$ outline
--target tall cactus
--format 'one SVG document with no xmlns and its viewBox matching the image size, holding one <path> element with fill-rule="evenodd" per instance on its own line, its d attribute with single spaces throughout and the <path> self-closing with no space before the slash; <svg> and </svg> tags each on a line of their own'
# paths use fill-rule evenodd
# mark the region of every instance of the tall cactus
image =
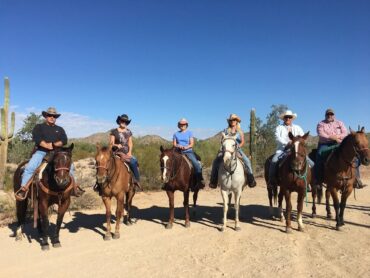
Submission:
<svg viewBox="0 0 370 278">
<path fill-rule="evenodd" d="M 15 119 L 15 114 L 13 111 L 11 114 L 11 118 L 10 131 L 8 121 L 9 105 L 9 79 L 6 77 L 4 81 L 5 88 L 4 101 L 4 105 L 1 109 L 1 116 L 0 149 L 0 190 L 4 190 L 4 185 L 6 170 L 6 166 L 8 150 L 8 145 L 9 141 L 13 138 L 14 133 Z"/>
<path fill-rule="evenodd" d="M 255 109 L 253 108 L 250 113 L 250 144 L 249 149 L 250 147 L 251 162 L 253 171 L 255 174 L 256 166 L 256 122 Z"/>
</svg>

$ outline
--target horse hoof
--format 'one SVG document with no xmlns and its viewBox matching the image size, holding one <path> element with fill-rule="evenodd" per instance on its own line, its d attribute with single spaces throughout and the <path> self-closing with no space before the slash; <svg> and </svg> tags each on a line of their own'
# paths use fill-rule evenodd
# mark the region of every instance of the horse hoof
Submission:
<svg viewBox="0 0 370 278">
<path fill-rule="evenodd" d="M 225 232 L 226 228 L 224 227 L 220 227 L 219 230 L 221 232 Z"/>
<path fill-rule="evenodd" d="M 235 227 L 235 231 L 241 231 L 241 227 Z"/>
<path fill-rule="evenodd" d="M 186 222 L 185 224 L 185 228 L 190 228 L 190 222 Z"/>
<path fill-rule="evenodd" d="M 298 231 L 303 232 L 305 231 L 305 228 L 304 227 L 300 227 L 299 225 L 298 230 Z"/>
<path fill-rule="evenodd" d="M 336 225 L 336 229 L 337 231 L 341 231 L 342 230 L 342 226 L 340 225 Z"/>
<path fill-rule="evenodd" d="M 119 239 L 120 238 L 120 234 L 119 233 L 114 233 L 113 238 L 114 239 Z"/>
<path fill-rule="evenodd" d="M 331 214 L 327 214 L 327 219 L 332 219 L 332 215 Z"/>
<path fill-rule="evenodd" d="M 18 241 L 22 241 L 22 235 L 16 235 L 15 240 Z"/>
<path fill-rule="evenodd" d="M 105 235 L 104 237 L 104 241 L 108 241 L 111 240 L 112 236 L 110 235 Z"/>
<path fill-rule="evenodd" d="M 168 223 L 165 228 L 168 229 L 172 229 L 173 225 L 174 224 Z"/>
<path fill-rule="evenodd" d="M 46 244 L 41 246 L 42 251 L 48 251 L 49 249 L 49 244 Z"/>
<path fill-rule="evenodd" d="M 286 232 L 287 234 L 291 234 L 292 233 L 292 229 L 290 227 L 286 227 Z"/>
<path fill-rule="evenodd" d="M 61 247 L 61 243 L 59 242 L 55 242 L 57 243 L 53 243 L 52 246 L 55 248 L 60 248 Z"/>
<path fill-rule="evenodd" d="M 312 218 L 316 218 L 316 214 L 314 213 L 312 213 Z"/>
<path fill-rule="evenodd" d="M 123 223 L 127 226 L 131 226 L 132 224 L 133 223 L 129 220 L 125 220 Z"/>
</svg>

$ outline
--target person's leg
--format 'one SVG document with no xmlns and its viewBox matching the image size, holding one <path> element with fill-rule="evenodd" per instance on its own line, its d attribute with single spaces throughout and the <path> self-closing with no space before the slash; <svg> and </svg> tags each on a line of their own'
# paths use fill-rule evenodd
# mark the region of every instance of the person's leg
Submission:
<svg viewBox="0 0 370 278">
<path fill-rule="evenodd" d="M 205 187 L 204 186 L 203 182 L 202 171 L 201 166 L 199 162 L 196 158 L 195 154 L 193 152 L 189 152 L 184 154 L 186 154 L 186 155 L 191 161 L 194 168 L 196 180 L 197 185 L 201 188 Z"/>
<path fill-rule="evenodd" d="M 354 184 L 354 188 L 358 189 L 362 189 L 364 187 L 368 185 L 362 183 L 360 175 L 360 171 L 359 168 L 361 164 L 360 160 L 357 157 L 355 161 L 356 166 L 355 171 L 356 178 Z"/>
<path fill-rule="evenodd" d="M 247 182 L 249 187 L 253 187 L 256 186 L 256 182 L 254 176 L 253 177 L 253 172 L 250 160 L 244 153 L 240 148 L 238 151 L 238 152 L 242 157 L 245 166 L 245 170 L 247 178 Z"/>
<path fill-rule="evenodd" d="M 136 157 L 132 156 L 130 160 L 129 165 L 134 175 L 136 181 L 139 182 L 140 180 L 140 176 L 138 167 L 138 163 Z"/>
<path fill-rule="evenodd" d="M 220 163 L 222 159 L 222 154 L 220 153 L 218 153 L 212 164 L 211 174 L 210 178 L 210 182 L 209 187 L 211 188 L 215 188 L 217 187 L 218 179 L 218 170 Z"/>
<path fill-rule="evenodd" d="M 308 157 L 310 156 L 306 156 L 306 158 L 310 168 L 313 168 L 315 164 L 314 161 L 313 161 Z"/>
<path fill-rule="evenodd" d="M 270 164 L 269 169 L 269 185 L 276 183 L 276 168 L 279 156 L 282 154 L 282 151 L 277 151 L 273 157 Z"/>
</svg>

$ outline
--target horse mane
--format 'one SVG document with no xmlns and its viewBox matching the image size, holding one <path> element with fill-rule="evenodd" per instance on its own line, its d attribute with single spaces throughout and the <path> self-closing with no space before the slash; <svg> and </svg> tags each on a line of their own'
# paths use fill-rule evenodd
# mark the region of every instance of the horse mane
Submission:
<svg viewBox="0 0 370 278">
<path fill-rule="evenodd" d="M 337 150 L 339 151 L 337 152 L 342 152 L 348 142 L 348 141 L 352 140 L 353 136 L 353 134 L 351 133 L 347 135 L 340 144 Z"/>
</svg>

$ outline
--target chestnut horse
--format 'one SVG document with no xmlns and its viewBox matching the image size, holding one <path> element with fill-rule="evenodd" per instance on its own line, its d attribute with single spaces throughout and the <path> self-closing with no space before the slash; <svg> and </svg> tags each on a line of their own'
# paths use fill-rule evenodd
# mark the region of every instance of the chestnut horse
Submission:
<svg viewBox="0 0 370 278">
<path fill-rule="evenodd" d="M 182 191 L 184 195 L 184 200 L 183 204 L 185 209 L 185 226 L 186 228 L 190 227 L 189 204 L 189 199 L 190 189 L 192 188 L 194 192 L 193 196 L 194 208 L 196 208 L 196 204 L 199 188 L 195 187 L 195 180 L 194 169 L 190 169 L 189 165 L 181 153 L 174 148 L 168 149 L 164 149 L 161 145 L 160 149 L 161 153 L 160 158 L 160 163 L 162 180 L 164 183 L 164 188 L 168 196 L 169 200 L 170 213 L 169 220 L 166 226 L 166 229 L 170 229 L 173 227 L 174 217 L 174 192 L 178 190 Z"/>
<path fill-rule="evenodd" d="M 18 223 L 16 233 L 16 240 L 22 240 L 22 232 L 26 216 L 28 200 L 32 195 L 34 198 L 34 205 L 35 207 L 34 220 L 38 222 L 38 229 L 41 236 L 41 244 L 42 250 L 48 250 L 49 246 L 47 232 L 49 226 L 48 213 L 48 207 L 54 204 L 58 204 L 57 221 L 55 231 L 53 236 L 51 239 L 53 247 L 61 247 L 59 236 L 60 229 L 64 215 L 70 204 L 70 199 L 72 190 L 75 185 L 74 179 L 70 175 L 69 171 L 72 163 L 72 150 L 74 146 L 72 143 L 69 147 L 66 147 L 55 149 L 51 162 L 45 168 L 39 181 L 34 181 L 34 184 L 29 191 L 28 197 L 22 201 L 16 201 L 16 207 Z M 20 187 L 22 174 L 27 161 L 20 164 L 14 174 L 14 192 L 18 191 Z"/>
<path fill-rule="evenodd" d="M 295 137 L 290 131 L 289 133 L 289 137 L 292 142 L 290 146 L 290 152 L 279 169 L 279 181 L 280 189 L 278 199 L 280 215 L 281 219 L 283 219 L 282 210 L 282 203 L 283 197 L 285 197 L 286 203 L 286 232 L 291 234 L 291 213 L 292 209 L 291 198 L 291 192 L 298 192 L 297 205 L 297 213 L 298 227 L 299 231 L 304 231 L 304 226 L 302 220 L 302 215 L 304 199 L 307 192 L 308 185 L 311 183 L 311 174 L 312 169 L 309 167 L 307 159 L 307 152 L 305 142 L 309 134 L 309 131 L 302 136 Z"/>
<path fill-rule="evenodd" d="M 330 195 L 332 196 L 336 215 L 336 229 L 339 230 L 344 225 L 344 221 L 343 217 L 347 199 L 350 195 L 353 189 L 353 185 L 355 180 L 355 158 L 357 157 L 363 165 L 367 166 L 370 162 L 370 153 L 368 145 L 368 140 L 366 136 L 364 126 L 360 131 L 355 132 L 350 129 L 350 134 L 345 137 L 337 149 L 329 156 L 325 165 L 324 181 L 327 185 L 326 198 L 326 203 L 327 217 L 331 219 L 331 215 L 329 203 Z M 338 190 L 342 192 L 341 200 L 339 204 Z"/>
<path fill-rule="evenodd" d="M 114 155 L 111 146 L 101 146 L 98 144 L 96 145 L 97 151 L 95 158 L 96 162 L 96 181 L 101 190 L 102 195 L 102 199 L 106 209 L 106 216 L 107 230 L 103 240 L 109 240 L 112 238 L 111 229 L 111 201 L 112 197 L 115 197 L 117 201 L 116 216 L 116 222 L 115 231 L 113 235 L 113 239 L 120 239 L 120 226 L 121 218 L 123 215 L 125 205 L 126 209 L 125 223 L 131 224 L 130 212 L 132 199 L 135 193 L 135 190 L 131 180 L 131 186 L 130 183 L 130 178 L 131 176 L 129 171 L 125 164 L 121 161 L 119 157 Z M 125 202 L 125 197 L 126 199 L 126 205 Z"/>
</svg>

